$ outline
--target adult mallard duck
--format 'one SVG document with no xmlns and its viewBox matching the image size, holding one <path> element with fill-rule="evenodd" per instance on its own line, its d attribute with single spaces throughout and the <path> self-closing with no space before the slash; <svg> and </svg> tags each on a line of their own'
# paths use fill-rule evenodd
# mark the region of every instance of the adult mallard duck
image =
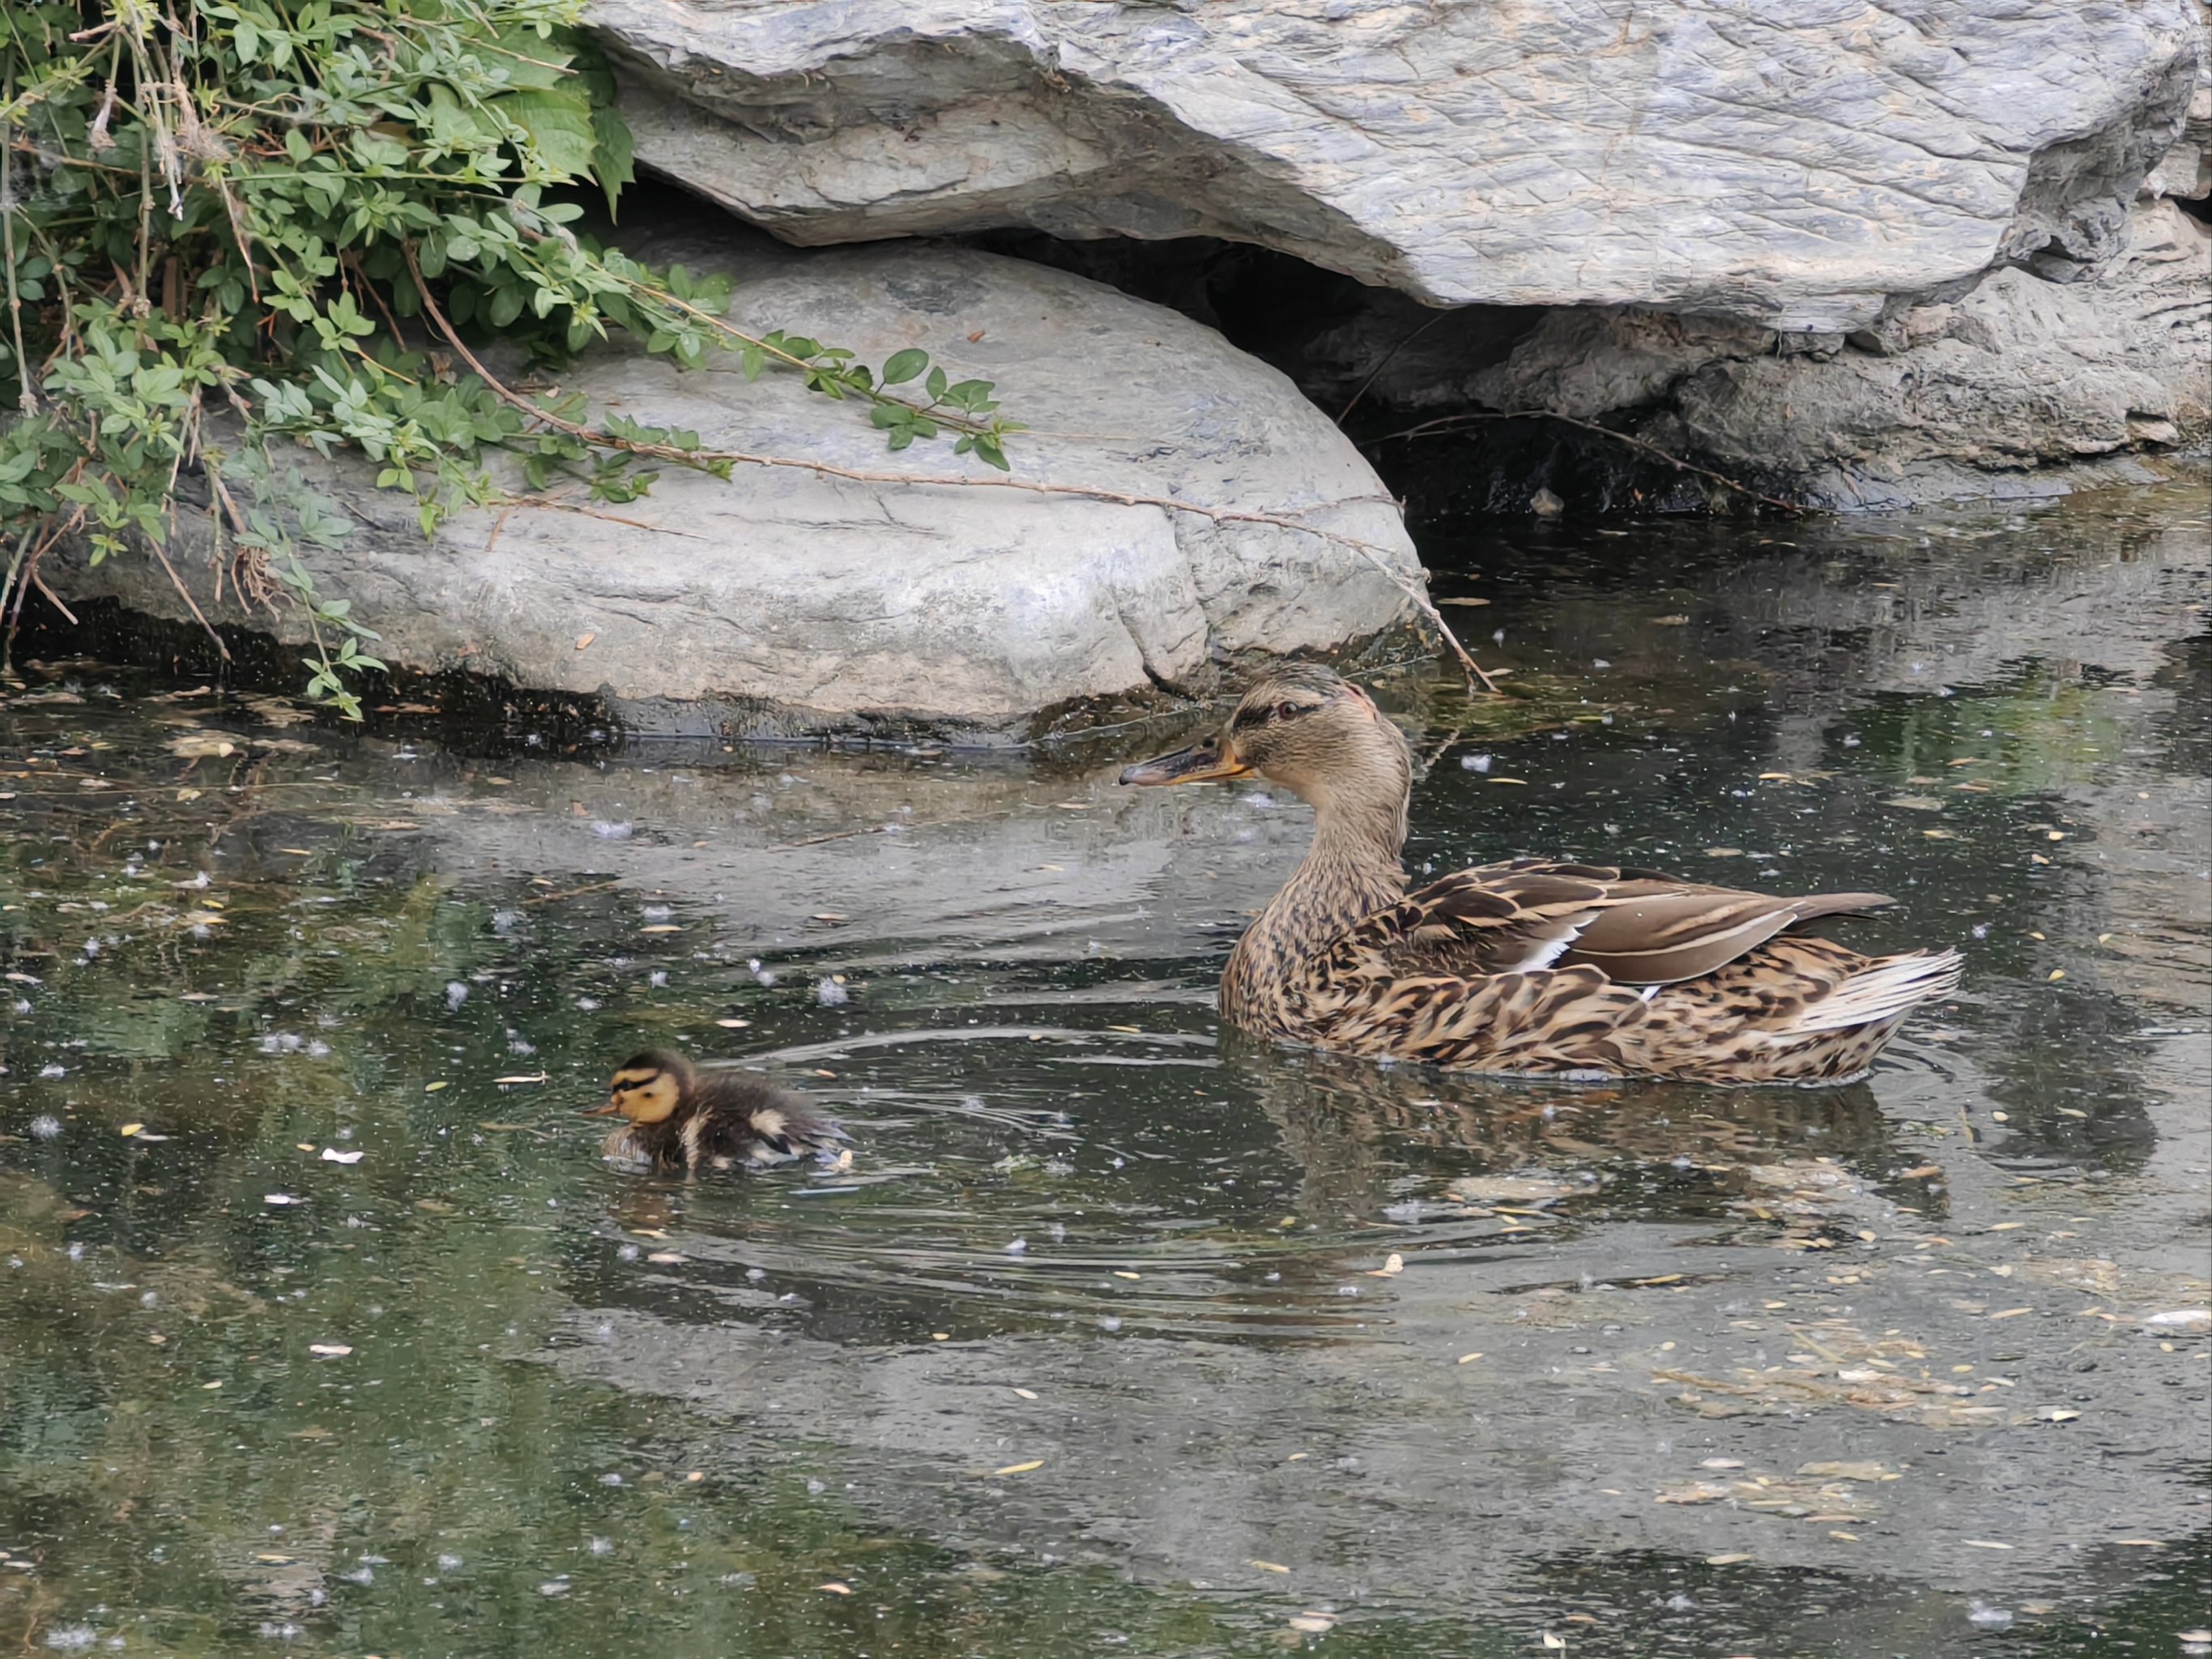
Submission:
<svg viewBox="0 0 2212 1659">
<path fill-rule="evenodd" d="M 611 1160 L 699 1171 L 760 1168 L 815 1154 L 830 1156 L 846 1137 L 840 1127 L 819 1116 L 805 1098 L 757 1077 L 738 1073 L 702 1074 L 684 1057 L 670 1052 L 651 1049 L 631 1057 L 613 1075 L 608 1103 L 582 1114 L 586 1116 L 620 1115 L 629 1121 L 609 1134 L 602 1153 Z"/>
<path fill-rule="evenodd" d="M 1232 1024 L 1265 1036 L 1333 1049 L 1499 1073 L 1665 1077 L 1712 1083 L 1838 1083 L 1863 1075 L 1911 1008 L 1955 990 L 1960 959 L 1950 950 L 1871 957 L 1797 930 L 1808 921 L 1893 903 L 1883 894 L 1857 892 L 1778 898 L 1634 870 L 1523 858 L 1463 870 L 1409 892 L 1401 862 L 1413 770 L 1408 743 L 1364 690 L 1322 666 L 1293 664 L 1268 672 L 1242 700 L 1219 734 L 1125 770 L 1122 784 L 1170 785 L 1261 774 L 1313 806 L 1316 832 L 1304 862 L 1233 948 L 1221 981 L 1220 1011 Z"/>
</svg>

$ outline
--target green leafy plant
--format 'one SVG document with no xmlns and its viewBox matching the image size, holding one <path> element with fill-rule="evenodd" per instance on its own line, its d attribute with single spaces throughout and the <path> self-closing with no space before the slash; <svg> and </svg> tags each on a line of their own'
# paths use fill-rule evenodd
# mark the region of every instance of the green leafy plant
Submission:
<svg viewBox="0 0 2212 1659">
<path fill-rule="evenodd" d="M 704 451 L 696 434 L 611 418 L 592 424 L 580 401 L 525 396 L 488 369 L 470 343 L 496 337 L 553 362 L 618 331 L 688 367 L 733 349 L 747 377 L 789 371 L 821 396 L 863 403 L 894 450 L 949 432 L 957 450 L 1004 471 L 1010 433 L 987 381 L 951 381 L 918 349 L 898 351 L 876 374 L 849 349 L 782 331 L 752 337 L 725 322 L 726 279 L 645 265 L 575 228 L 594 185 L 612 212 L 631 173 L 631 137 L 614 111 L 612 76 L 578 25 L 584 0 L 219 0 L 170 9 L 144 0 L 16 0 L 0 10 L 0 396 L 18 412 L 0 432 L 0 532 L 10 543 L 0 608 L 17 618 L 46 553 L 65 536 L 84 537 L 94 562 L 135 549 L 160 561 L 196 616 L 199 611 L 168 558 L 185 514 L 203 514 L 215 536 L 217 582 L 253 603 L 302 606 L 313 642 L 308 693 L 360 717 L 348 672 L 384 665 L 362 648 L 376 636 L 314 587 L 313 560 L 352 530 L 346 514 L 284 459 L 290 445 L 367 455 L 382 487 L 410 493 L 426 537 L 457 507 L 516 499 L 487 465 L 496 453 L 515 458 L 524 489 L 580 488 L 589 502 L 624 503 L 651 489 L 650 459 L 727 474 L 740 458 Z"/>
</svg>

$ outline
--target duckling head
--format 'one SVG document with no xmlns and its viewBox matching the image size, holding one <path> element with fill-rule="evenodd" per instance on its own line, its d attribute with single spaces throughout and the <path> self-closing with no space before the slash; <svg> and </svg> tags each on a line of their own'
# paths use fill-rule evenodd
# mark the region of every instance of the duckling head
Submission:
<svg viewBox="0 0 2212 1659">
<path fill-rule="evenodd" d="M 1220 732 L 1187 747 L 1128 769 L 1120 777 L 1123 785 L 1158 786 L 1239 777 L 1256 772 L 1291 790 L 1327 817 L 1334 811 L 1378 815 L 1396 823 L 1401 841 L 1404 807 L 1412 783 L 1411 753 L 1406 739 L 1365 690 L 1321 665 L 1291 663 L 1270 668 L 1251 686 Z"/>
<path fill-rule="evenodd" d="M 667 1051 L 647 1050 L 629 1058 L 613 1075 L 608 1103 L 585 1114 L 588 1115 L 622 1115 L 635 1125 L 665 1122 L 694 1091 L 696 1074 L 688 1060 Z"/>
</svg>

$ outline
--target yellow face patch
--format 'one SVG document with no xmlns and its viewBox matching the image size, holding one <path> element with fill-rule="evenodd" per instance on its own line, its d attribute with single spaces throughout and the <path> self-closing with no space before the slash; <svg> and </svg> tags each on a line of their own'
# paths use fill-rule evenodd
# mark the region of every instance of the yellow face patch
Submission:
<svg viewBox="0 0 2212 1659">
<path fill-rule="evenodd" d="M 660 1070 L 634 1070 L 617 1073 L 612 1081 L 609 1107 L 637 1125 L 661 1122 L 672 1114 L 679 1102 L 679 1091 L 673 1077 Z"/>
</svg>

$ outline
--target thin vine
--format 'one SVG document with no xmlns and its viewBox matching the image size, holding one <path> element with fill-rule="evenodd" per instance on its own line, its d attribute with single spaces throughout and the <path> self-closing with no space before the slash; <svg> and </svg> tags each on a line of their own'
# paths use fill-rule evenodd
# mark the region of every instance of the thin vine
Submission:
<svg viewBox="0 0 2212 1659">
<path fill-rule="evenodd" d="M 1377 447 L 1387 442 L 1411 441 L 1466 431 L 1486 422 L 1501 421 L 1550 420 L 1640 450 L 1675 470 L 1704 477 L 1732 492 L 1794 516 L 1803 516 L 1810 510 L 1805 504 L 1768 495 L 1718 471 L 1694 464 L 1636 435 L 1547 409 L 1532 408 L 1517 410 L 1465 411 L 1437 417 L 1363 442 L 1363 447 Z"/>
</svg>

